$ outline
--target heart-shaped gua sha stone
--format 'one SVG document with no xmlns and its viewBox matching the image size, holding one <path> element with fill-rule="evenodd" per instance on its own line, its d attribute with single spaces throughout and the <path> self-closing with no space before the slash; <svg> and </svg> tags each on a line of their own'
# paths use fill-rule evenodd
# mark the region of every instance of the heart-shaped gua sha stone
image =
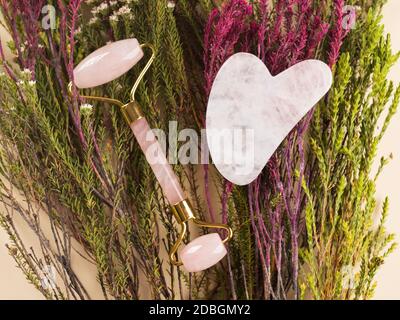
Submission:
<svg viewBox="0 0 400 320">
<path fill-rule="evenodd" d="M 238 185 L 246 185 L 256 179 L 272 155 L 287 135 L 306 114 L 328 91 L 332 84 L 332 74 L 330 68 L 324 63 L 318 60 L 306 60 L 295 65 L 276 76 L 272 76 L 262 61 L 257 57 L 248 53 L 237 53 L 228 59 L 223 65 L 215 78 L 209 99 L 206 117 L 206 130 L 208 146 L 214 163 L 222 175 L 228 180 Z"/>
</svg>

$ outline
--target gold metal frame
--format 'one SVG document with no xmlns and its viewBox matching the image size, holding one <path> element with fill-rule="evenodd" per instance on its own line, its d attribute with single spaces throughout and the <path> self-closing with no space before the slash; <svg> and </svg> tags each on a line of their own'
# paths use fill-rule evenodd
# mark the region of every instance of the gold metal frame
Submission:
<svg viewBox="0 0 400 320">
<path fill-rule="evenodd" d="M 222 242 L 225 243 L 229 241 L 233 237 L 233 232 L 231 228 L 227 225 L 218 223 L 211 223 L 205 222 L 200 220 L 195 217 L 193 208 L 188 200 L 184 200 L 170 207 L 174 216 L 178 223 L 181 227 L 181 230 L 177 240 L 173 246 L 169 253 L 169 257 L 172 264 L 176 266 L 181 266 L 182 262 L 177 258 L 177 253 L 179 248 L 183 241 L 187 231 L 187 224 L 191 221 L 195 224 L 201 227 L 208 228 L 223 229 L 227 231 L 227 235 Z"/>
<path fill-rule="evenodd" d="M 227 235 L 223 241 L 224 244 L 231 239 L 233 235 L 233 231 L 228 225 L 216 223 L 210 223 L 202 221 L 196 218 L 190 202 L 188 200 L 184 200 L 176 204 L 171 206 L 171 210 L 181 228 L 178 238 L 170 251 L 169 255 L 171 263 L 176 266 L 181 266 L 182 262 L 177 257 L 178 250 L 184 239 L 187 232 L 187 224 L 191 221 L 198 226 L 208 228 L 223 229 L 227 231 Z M 139 104 L 135 99 L 135 94 L 141 81 L 152 64 L 155 58 L 155 48 L 150 44 L 145 43 L 140 45 L 141 48 L 149 48 L 152 52 L 151 56 L 143 69 L 140 73 L 133 86 L 130 93 L 131 101 L 126 104 L 116 99 L 105 97 L 91 96 L 81 95 L 81 97 L 85 99 L 99 101 L 109 103 L 118 106 L 121 110 L 126 120 L 129 125 L 143 117 L 143 115 Z M 71 94 L 73 85 L 71 81 L 68 86 L 68 89 Z"/>
<path fill-rule="evenodd" d="M 123 113 L 125 118 L 129 125 L 139 119 L 143 117 L 141 109 L 139 104 L 135 99 L 135 94 L 140 83 L 144 77 L 146 73 L 154 61 L 156 53 L 154 47 L 150 44 L 145 43 L 140 45 L 141 48 L 149 48 L 152 52 L 150 57 L 148 61 L 136 80 L 131 90 L 130 97 L 131 95 L 131 100 L 129 103 L 125 104 L 119 100 L 107 97 L 81 95 L 82 98 L 89 100 L 99 101 L 109 103 L 120 107 Z M 71 94 L 72 91 L 73 84 L 71 81 L 68 85 L 68 89 Z"/>
<path fill-rule="evenodd" d="M 133 86 L 131 90 L 131 101 L 135 101 L 135 94 L 138 87 L 141 81 L 148 70 L 152 64 L 154 62 L 156 53 L 155 48 L 150 44 L 146 43 L 139 46 L 142 48 L 149 48 L 152 52 L 151 56 L 148 61 L 147 63 L 139 75 Z"/>
</svg>

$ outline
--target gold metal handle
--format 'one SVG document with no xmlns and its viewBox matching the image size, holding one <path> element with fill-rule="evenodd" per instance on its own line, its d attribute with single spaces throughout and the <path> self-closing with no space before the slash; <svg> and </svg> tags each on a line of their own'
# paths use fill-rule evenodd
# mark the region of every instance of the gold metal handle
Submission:
<svg viewBox="0 0 400 320">
<path fill-rule="evenodd" d="M 177 252 L 181 244 L 182 244 L 187 231 L 187 227 L 186 223 L 181 223 L 180 226 L 181 226 L 181 230 L 177 240 L 170 251 L 169 255 L 170 261 L 173 265 L 177 266 L 181 266 L 184 264 L 178 259 L 177 254 Z"/>
<path fill-rule="evenodd" d="M 88 100 L 92 100 L 104 102 L 116 105 L 119 107 L 125 106 L 123 105 L 125 104 L 116 99 L 106 97 L 92 96 L 81 95 L 81 97 Z M 72 93 L 72 88 L 73 84 L 71 81 L 68 85 L 68 89 L 69 93 Z"/>
<path fill-rule="evenodd" d="M 151 56 L 148 61 L 147 63 L 139 75 L 133 86 L 131 90 L 131 101 L 135 101 L 135 94 L 138 87 L 144 76 L 152 64 L 155 59 L 156 53 L 155 49 L 151 44 L 145 43 L 140 45 L 142 49 L 143 48 L 149 48 L 152 52 Z"/>
<path fill-rule="evenodd" d="M 233 231 L 228 225 L 217 223 L 210 223 L 202 221 L 198 219 L 193 219 L 193 222 L 197 225 L 201 227 L 217 229 L 223 229 L 227 231 L 227 235 L 222 241 L 224 244 L 233 238 Z"/>
</svg>

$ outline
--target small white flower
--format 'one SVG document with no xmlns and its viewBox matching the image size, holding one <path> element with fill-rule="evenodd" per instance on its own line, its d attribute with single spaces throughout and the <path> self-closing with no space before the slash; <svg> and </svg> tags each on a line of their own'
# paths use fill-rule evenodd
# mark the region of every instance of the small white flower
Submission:
<svg viewBox="0 0 400 320">
<path fill-rule="evenodd" d="M 36 82 L 37 81 L 31 80 L 27 82 L 29 83 L 28 84 L 31 86 L 35 86 Z"/>
<path fill-rule="evenodd" d="M 93 8 L 91 11 L 93 15 L 106 11 L 108 8 L 108 3 L 104 2 L 102 3 L 98 6 Z"/>
<path fill-rule="evenodd" d="M 89 25 L 93 25 L 93 24 L 97 23 L 98 19 L 97 17 L 92 17 L 89 21 Z"/>
<path fill-rule="evenodd" d="M 79 35 L 82 31 L 81 27 L 78 27 L 75 31 L 74 35 L 75 33 L 75 35 Z"/>
<path fill-rule="evenodd" d="M 31 75 L 32 73 L 30 69 L 26 68 L 24 70 L 23 68 L 22 74 L 27 75 Z"/>
<path fill-rule="evenodd" d="M 80 107 L 80 111 L 82 115 L 90 115 L 93 109 L 93 105 L 89 104 L 85 103 L 87 104 L 82 104 Z"/>
<path fill-rule="evenodd" d="M 19 80 L 18 82 L 17 80 L 17 85 L 24 85 L 24 81 L 23 80 Z"/>
<path fill-rule="evenodd" d="M 126 6 L 122 6 L 118 11 L 118 14 L 121 15 L 123 15 L 131 13 L 131 9 L 129 7 L 125 5 Z"/>
<path fill-rule="evenodd" d="M 110 3 L 110 6 L 114 6 L 117 5 L 118 1 L 110 1 L 109 5 Z"/>
<path fill-rule="evenodd" d="M 119 19 L 117 14 L 114 13 L 114 14 L 109 17 L 110 22 L 118 22 Z"/>
<path fill-rule="evenodd" d="M 80 107 L 81 112 L 83 110 L 87 111 L 85 110 L 91 110 L 93 109 L 93 105 L 86 103 L 84 105 L 83 103 Z"/>
<path fill-rule="evenodd" d="M 175 8 L 176 4 L 175 1 L 170 1 L 172 0 L 168 1 L 167 5 L 167 9 L 168 8 L 172 9 Z"/>
<path fill-rule="evenodd" d="M 108 3 L 107 2 L 103 2 L 99 7 L 100 10 L 102 11 L 108 8 Z"/>
</svg>

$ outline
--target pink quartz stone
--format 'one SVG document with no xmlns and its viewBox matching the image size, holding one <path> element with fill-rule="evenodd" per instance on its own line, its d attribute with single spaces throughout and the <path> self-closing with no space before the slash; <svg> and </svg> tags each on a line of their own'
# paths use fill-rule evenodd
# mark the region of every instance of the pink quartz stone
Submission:
<svg viewBox="0 0 400 320">
<path fill-rule="evenodd" d="M 218 233 L 213 233 L 201 236 L 195 239 L 185 246 L 180 253 L 180 258 L 182 262 L 185 269 L 189 272 L 198 272 L 206 269 L 214 265 L 220 261 L 227 253 L 226 249 Z"/>
<path fill-rule="evenodd" d="M 153 171 L 166 197 L 171 205 L 175 205 L 185 199 L 185 195 L 180 185 L 178 177 L 176 176 L 167 160 L 164 152 L 160 144 L 156 138 L 153 132 L 150 128 L 146 119 L 142 118 L 131 124 L 131 128 Z"/>
<path fill-rule="evenodd" d="M 79 88 L 88 88 L 98 86 L 111 81 L 121 76 L 133 67 L 143 56 L 143 52 L 137 40 L 133 38 L 117 41 L 102 47 L 93 52 L 77 65 L 74 71 L 74 79 L 75 85 Z"/>
</svg>

